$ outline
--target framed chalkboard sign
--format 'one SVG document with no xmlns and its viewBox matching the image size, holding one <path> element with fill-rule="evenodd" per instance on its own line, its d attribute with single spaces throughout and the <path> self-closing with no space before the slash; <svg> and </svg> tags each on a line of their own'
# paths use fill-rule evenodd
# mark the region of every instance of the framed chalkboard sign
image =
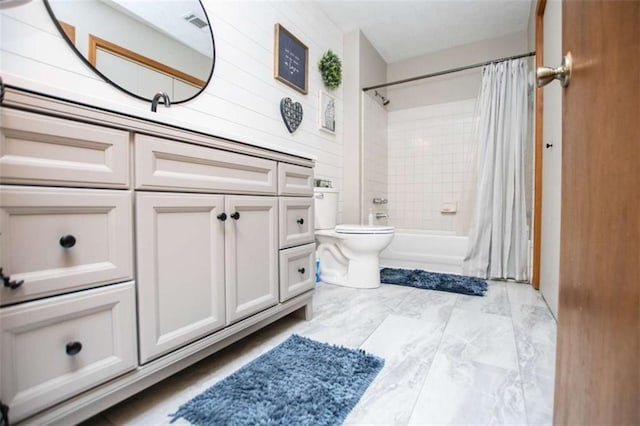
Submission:
<svg viewBox="0 0 640 426">
<path fill-rule="evenodd" d="M 304 94 L 308 93 L 308 47 L 279 24 L 275 24 L 274 70 L 274 77 L 287 85 Z"/>
</svg>

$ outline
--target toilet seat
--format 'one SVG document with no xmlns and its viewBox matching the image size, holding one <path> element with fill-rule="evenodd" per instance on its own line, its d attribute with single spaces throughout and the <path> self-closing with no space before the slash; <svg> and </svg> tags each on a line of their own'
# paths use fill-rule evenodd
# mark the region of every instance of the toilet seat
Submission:
<svg viewBox="0 0 640 426">
<path fill-rule="evenodd" d="M 389 226 L 370 226 L 364 225 L 344 224 L 342 225 L 337 225 L 335 228 L 335 232 L 341 234 L 390 234 L 394 232 L 394 228 Z"/>
</svg>

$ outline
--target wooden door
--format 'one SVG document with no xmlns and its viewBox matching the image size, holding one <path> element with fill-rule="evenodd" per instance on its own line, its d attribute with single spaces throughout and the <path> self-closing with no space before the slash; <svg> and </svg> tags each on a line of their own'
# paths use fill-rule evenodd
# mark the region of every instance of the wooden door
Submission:
<svg viewBox="0 0 640 426">
<path fill-rule="evenodd" d="M 585 2 L 565 1 L 563 5 L 563 51 L 573 53 L 574 65 L 570 84 L 563 92 L 563 120 L 561 254 L 557 363 L 554 422 L 558 424 L 640 424 L 640 34 L 640 1 L 616 2 L 600 0 Z"/>
<path fill-rule="evenodd" d="M 278 228 L 277 197 L 226 196 L 225 209 L 229 216 L 226 226 L 226 279 L 227 323 L 230 324 L 278 303 Z"/>
<path fill-rule="evenodd" d="M 138 305 L 140 352 L 140 359 L 143 363 L 222 328 L 225 324 L 224 303 L 224 222 L 217 217 L 223 212 L 224 197 L 219 195 L 152 193 L 140 192 L 136 194 L 137 251 L 138 269 Z"/>
</svg>

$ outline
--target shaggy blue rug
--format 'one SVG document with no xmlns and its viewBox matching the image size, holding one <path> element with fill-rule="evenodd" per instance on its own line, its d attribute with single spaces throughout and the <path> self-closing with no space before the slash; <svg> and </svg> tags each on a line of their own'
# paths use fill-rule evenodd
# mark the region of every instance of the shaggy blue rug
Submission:
<svg viewBox="0 0 640 426">
<path fill-rule="evenodd" d="M 380 272 L 380 278 L 382 283 L 409 286 L 424 289 L 428 289 L 458 293 L 469 295 L 483 296 L 487 289 L 487 283 L 483 279 L 472 277 L 450 274 L 438 273 L 415 269 L 416 270 L 393 268 L 383 268 Z"/>
<path fill-rule="evenodd" d="M 171 423 L 182 417 L 194 425 L 336 425 L 341 424 L 383 366 L 384 360 L 362 351 L 321 343 L 294 334 L 284 342 L 251 362 L 180 407 L 172 416 Z"/>
</svg>

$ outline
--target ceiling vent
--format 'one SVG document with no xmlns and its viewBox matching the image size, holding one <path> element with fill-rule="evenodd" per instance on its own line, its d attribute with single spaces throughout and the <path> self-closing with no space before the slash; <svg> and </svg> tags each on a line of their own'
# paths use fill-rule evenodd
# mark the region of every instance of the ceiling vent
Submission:
<svg viewBox="0 0 640 426">
<path fill-rule="evenodd" d="M 186 21 L 192 24 L 200 29 L 206 28 L 208 25 L 208 23 L 192 13 L 189 13 L 183 17 Z"/>
</svg>

